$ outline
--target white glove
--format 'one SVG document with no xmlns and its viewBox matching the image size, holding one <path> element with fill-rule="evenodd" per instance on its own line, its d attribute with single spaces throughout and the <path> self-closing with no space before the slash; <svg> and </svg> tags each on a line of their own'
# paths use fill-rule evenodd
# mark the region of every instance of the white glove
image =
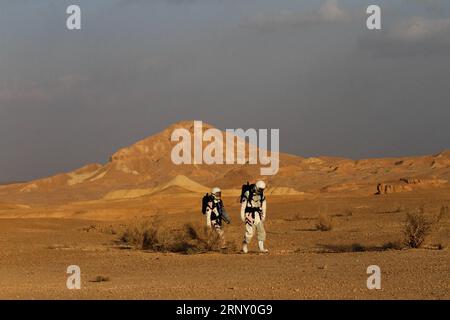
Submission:
<svg viewBox="0 0 450 320">
<path fill-rule="evenodd" d="M 247 203 L 247 201 L 243 201 L 241 205 L 241 209 L 240 213 L 242 222 L 245 222 L 245 211 Z"/>
<path fill-rule="evenodd" d="M 208 228 L 211 228 L 211 210 L 208 208 L 206 211 L 206 221 L 207 221 L 206 223 Z"/>
<path fill-rule="evenodd" d="M 264 200 L 262 204 L 262 208 L 260 216 L 261 217 L 261 221 L 264 222 L 265 222 L 267 214 L 266 213 L 266 201 Z"/>
</svg>

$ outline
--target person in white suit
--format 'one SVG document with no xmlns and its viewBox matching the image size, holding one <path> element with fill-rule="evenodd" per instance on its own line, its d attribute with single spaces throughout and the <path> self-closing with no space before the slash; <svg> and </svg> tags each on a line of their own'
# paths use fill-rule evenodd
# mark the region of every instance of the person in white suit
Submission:
<svg viewBox="0 0 450 320">
<path fill-rule="evenodd" d="M 266 220 L 267 215 L 266 204 L 266 200 L 264 196 L 264 192 L 266 185 L 264 181 L 259 181 L 243 194 L 241 202 L 241 218 L 245 225 L 245 232 L 242 251 L 248 254 L 248 246 L 256 230 L 259 250 L 261 252 L 266 253 L 269 251 L 263 246 L 266 239 L 266 233 L 264 227 L 264 223 Z"/>
<path fill-rule="evenodd" d="M 225 249 L 225 244 L 224 231 L 222 225 L 222 219 L 229 224 L 230 220 L 224 208 L 223 202 L 221 198 L 221 189 L 217 187 L 212 189 L 211 196 L 209 199 L 206 209 L 206 223 L 207 227 L 212 229 L 214 231 L 219 235 L 221 247 Z"/>
</svg>

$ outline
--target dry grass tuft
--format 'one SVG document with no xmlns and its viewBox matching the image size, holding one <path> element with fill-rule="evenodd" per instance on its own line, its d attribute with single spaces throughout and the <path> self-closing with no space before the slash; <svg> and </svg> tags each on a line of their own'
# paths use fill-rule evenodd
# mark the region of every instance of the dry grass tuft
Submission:
<svg viewBox="0 0 450 320">
<path fill-rule="evenodd" d="M 436 219 L 436 222 L 439 222 L 445 218 L 448 214 L 448 206 L 441 206 L 440 211 Z"/>
<path fill-rule="evenodd" d="M 332 217 L 323 214 L 319 216 L 318 219 L 316 226 L 317 230 L 324 231 L 330 231 L 332 228 Z"/>
</svg>

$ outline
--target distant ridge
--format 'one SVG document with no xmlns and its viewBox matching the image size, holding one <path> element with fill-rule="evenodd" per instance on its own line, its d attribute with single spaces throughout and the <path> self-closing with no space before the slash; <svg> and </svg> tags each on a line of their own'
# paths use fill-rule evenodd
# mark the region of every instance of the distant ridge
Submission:
<svg viewBox="0 0 450 320">
<path fill-rule="evenodd" d="M 265 179 L 273 195 L 282 194 L 296 195 L 326 193 L 359 193 L 368 195 L 377 193 L 380 183 L 387 192 L 404 192 L 422 188 L 435 188 L 447 186 L 450 179 L 450 150 L 444 150 L 433 155 L 410 157 L 365 159 L 357 160 L 325 156 L 308 158 L 280 153 L 280 170 L 276 176 L 260 176 L 260 165 L 173 165 L 170 155 L 175 143 L 170 141 L 173 129 L 184 128 L 193 133 L 193 121 L 182 121 L 172 125 L 158 133 L 119 150 L 112 155 L 106 164 L 89 164 L 73 171 L 27 182 L 8 182 L 0 185 L 0 199 L 14 203 L 65 203 L 73 201 L 128 199 L 155 194 L 162 191 L 167 192 L 174 188 L 188 192 L 200 193 L 207 192 L 212 186 L 219 186 L 225 190 L 238 190 L 244 182 Z M 203 123 L 203 130 L 214 128 L 210 124 Z"/>
</svg>

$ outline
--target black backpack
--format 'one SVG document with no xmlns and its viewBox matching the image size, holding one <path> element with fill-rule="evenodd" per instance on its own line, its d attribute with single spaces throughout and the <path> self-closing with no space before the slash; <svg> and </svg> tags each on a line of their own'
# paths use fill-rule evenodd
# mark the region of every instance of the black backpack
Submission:
<svg viewBox="0 0 450 320">
<path fill-rule="evenodd" d="M 206 214 L 207 206 L 208 208 L 208 203 L 212 201 L 212 195 L 211 195 L 207 193 L 203 196 L 202 201 L 202 213 L 203 215 Z"/>
<path fill-rule="evenodd" d="M 240 199 L 240 203 L 241 203 L 245 200 L 250 201 L 253 199 L 254 193 L 256 186 L 255 184 L 250 184 L 247 180 L 247 183 L 243 185 L 242 186 L 241 194 Z M 265 199 L 264 195 L 264 191 L 262 191 L 261 194 L 262 201 L 266 200 Z M 248 190 L 249 194 L 248 198 L 246 198 L 245 194 Z"/>
<path fill-rule="evenodd" d="M 242 186 L 240 199 L 240 203 L 242 203 L 245 199 L 249 200 L 251 199 L 253 195 L 253 191 L 255 187 L 255 184 L 250 184 L 247 180 L 247 183 L 243 185 Z M 246 192 L 249 192 L 249 198 L 247 199 L 245 195 Z"/>
</svg>

